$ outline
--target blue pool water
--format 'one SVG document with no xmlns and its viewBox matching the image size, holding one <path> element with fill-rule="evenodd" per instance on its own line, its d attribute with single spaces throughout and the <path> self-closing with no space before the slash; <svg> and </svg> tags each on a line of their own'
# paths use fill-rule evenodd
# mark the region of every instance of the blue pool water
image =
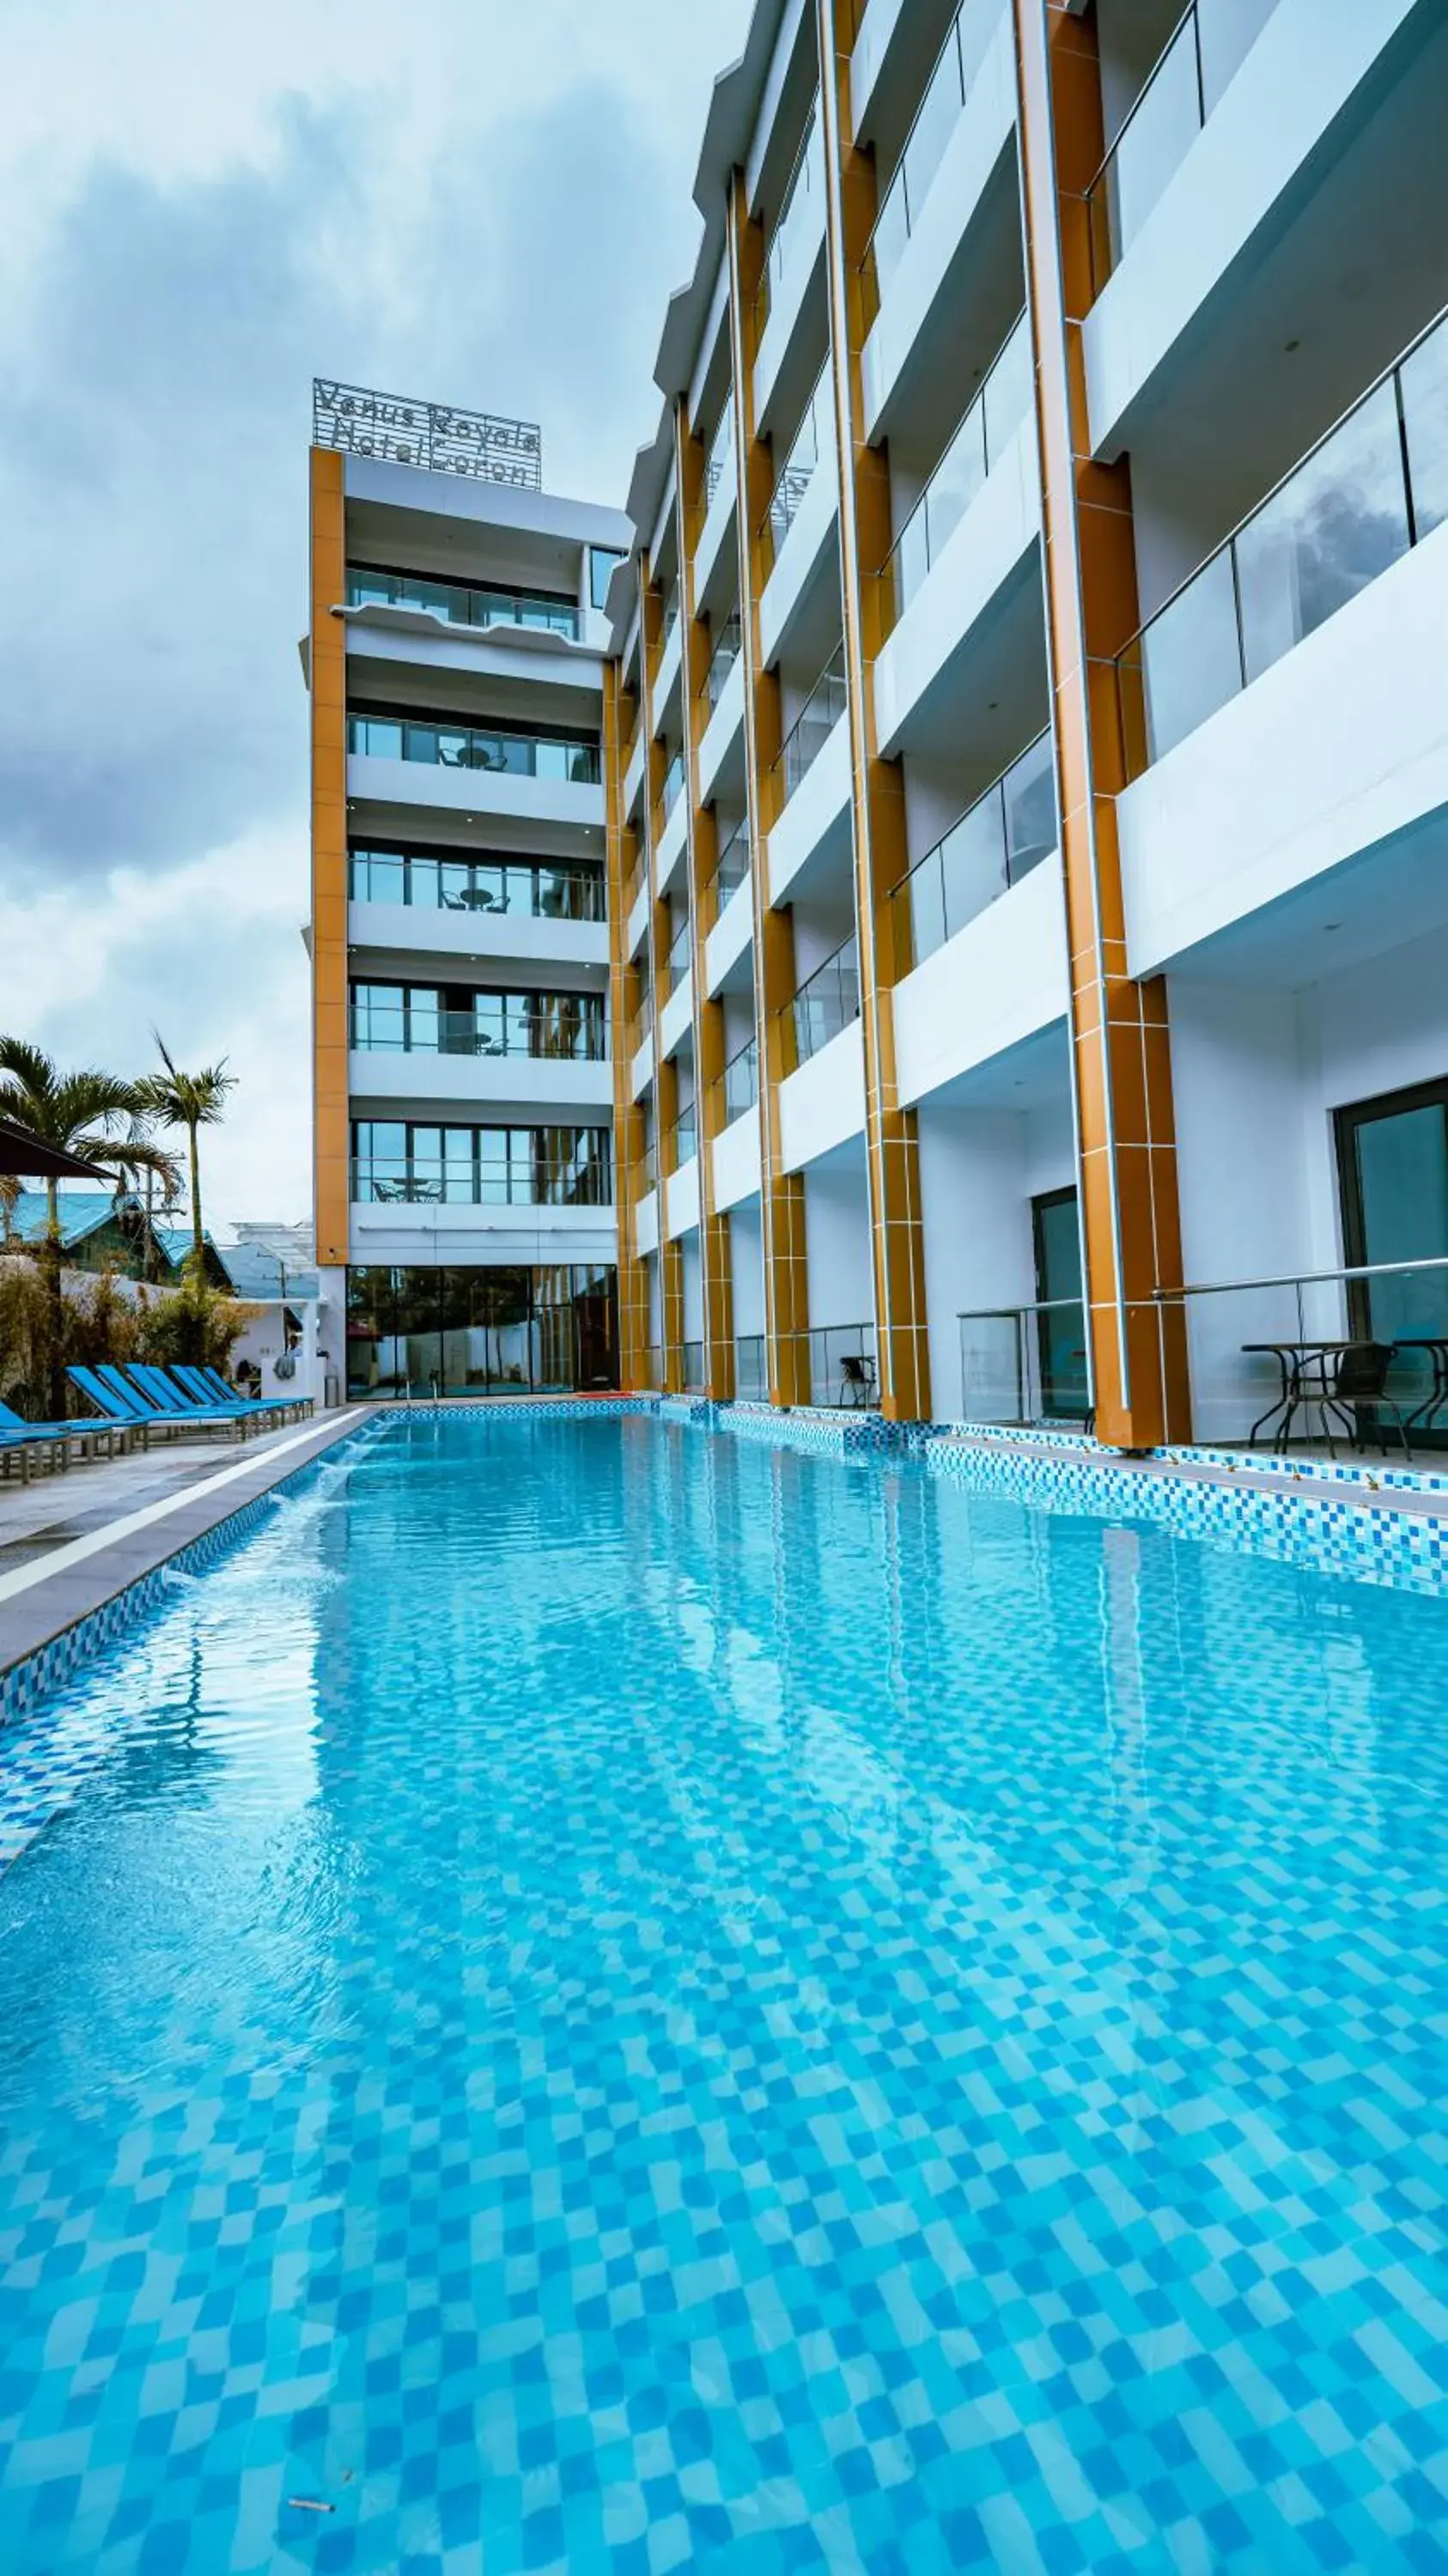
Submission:
<svg viewBox="0 0 1448 2576">
<path fill-rule="evenodd" d="M 54 1810 L 0 1882 L 0 2567 L 7 2576 L 244 2576 L 272 2568 L 501 2576 L 512 2569 L 790 2571 L 1424 2571 L 1448 2568 L 1448 2275 L 1444 2263 L 1448 1606 L 1126 1528 L 1049 1515 L 900 1469 L 856 1468 L 639 1420 L 528 1420 L 401 1424 L 333 1465 L 0 1746 L 0 1791 Z"/>
</svg>

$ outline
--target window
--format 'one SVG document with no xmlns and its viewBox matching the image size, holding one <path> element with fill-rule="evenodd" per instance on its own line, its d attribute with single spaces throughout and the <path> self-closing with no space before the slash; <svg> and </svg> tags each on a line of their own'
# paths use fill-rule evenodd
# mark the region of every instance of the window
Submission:
<svg viewBox="0 0 1448 2576">
<path fill-rule="evenodd" d="M 351 1267 L 347 1275 L 347 1375 L 349 1396 L 372 1398 L 555 1391 L 618 1386 L 616 1273 L 611 1265 Z"/>
<path fill-rule="evenodd" d="M 1348 1327 L 1354 1336 L 1383 1343 L 1441 1341 L 1448 1337 L 1448 1269 L 1392 1269 L 1392 1265 L 1448 1260 L 1448 1078 L 1341 1108 L 1335 1114 L 1345 1265 L 1376 1270 L 1380 1275 L 1348 1282 Z M 1427 1399 L 1434 1383 L 1432 1360 L 1426 1350 L 1404 1351 L 1394 1372 L 1391 1388 L 1407 1413 Z M 1412 1431 L 1415 1442 L 1425 1435 L 1421 1426 Z"/>
<path fill-rule="evenodd" d="M 601 613 L 605 609 L 609 585 L 613 574 L 618 565 L 627 559 L 622 551 L 596 546 L 590 549 L 590 597 L 593 608 Z"/>
</svg>

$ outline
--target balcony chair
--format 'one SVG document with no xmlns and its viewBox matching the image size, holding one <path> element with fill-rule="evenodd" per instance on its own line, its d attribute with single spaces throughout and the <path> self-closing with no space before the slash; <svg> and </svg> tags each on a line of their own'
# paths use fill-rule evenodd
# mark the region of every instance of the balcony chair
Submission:
<svg viewBox="0 0 1448 2576">
<path fill-rule="evenodd" d="M 874 1360 L 864 1354 L 844 1354 L 841 1359 L 841 1379 L 839 1405 L 848 1409 L 871 1409 L 877 1401 L 876 1372 Z"/>
<path fill-rule="evenodd" d="M 1337 1422 L 1353 1449 L 1365 1450 L 1369 1437 L 1375 1438 L 1381 1454 L 1387 1456 L 1386 1429 L 1393 1429 L 1407 1461 L 1411 1455 L 1401 1406 L 1386 1391 L 1386 1382 L 1396 1356 L 1392 1345 L 1363 1341 L 1313 1355 L 1303 1367 L 1278 1442 L 1283 1447 L 1294 1411 L 1315 1405 L 1319 1410 L 1323 1436 L 1334 1461 L 1337 1454 L 1332 1425 Z M 1385 1426 L 1384 1414 L 1392 1418 Z"/>
</svg>

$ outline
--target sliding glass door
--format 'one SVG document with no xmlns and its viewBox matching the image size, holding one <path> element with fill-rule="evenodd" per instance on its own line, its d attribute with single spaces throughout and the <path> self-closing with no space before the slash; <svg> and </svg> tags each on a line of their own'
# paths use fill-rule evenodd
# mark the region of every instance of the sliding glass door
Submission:
<svg viewBox="0 0 1448 2576">
<path fill-rule="evenodd" d="M 1336 1118 L 1345 1261 L 1352 1268 L 1448 1260 L 1448 1083 L 1448 1079 L 1342 1108 Z M 1404 1270 L 1349 1282 L 1349 1325 L 1355 1336 L 1385 1343 L 1448 1339 L 1448 1269 Z M 1391 1384 L 1406 1410 L 1426 1400 L 1433 1383 L 1430 1354 L 1404 1351 Z"/>
</svg>

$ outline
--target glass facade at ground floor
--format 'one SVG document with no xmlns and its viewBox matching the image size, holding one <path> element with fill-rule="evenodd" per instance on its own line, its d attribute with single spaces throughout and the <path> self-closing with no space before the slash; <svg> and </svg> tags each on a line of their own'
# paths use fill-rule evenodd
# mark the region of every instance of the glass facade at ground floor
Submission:
<svg viewBox="0 0 1448 2576">
<path fill-rule="evenodd" d="M 349 1399 L 511 1394 L 616 1388 L 619 1381 L 616 1271 L 612 1265 L 539 1265 L 498 1267 L 455 1266 L 353 1267 L 347 1273 L 347 1391 Z"/>
</svg>

